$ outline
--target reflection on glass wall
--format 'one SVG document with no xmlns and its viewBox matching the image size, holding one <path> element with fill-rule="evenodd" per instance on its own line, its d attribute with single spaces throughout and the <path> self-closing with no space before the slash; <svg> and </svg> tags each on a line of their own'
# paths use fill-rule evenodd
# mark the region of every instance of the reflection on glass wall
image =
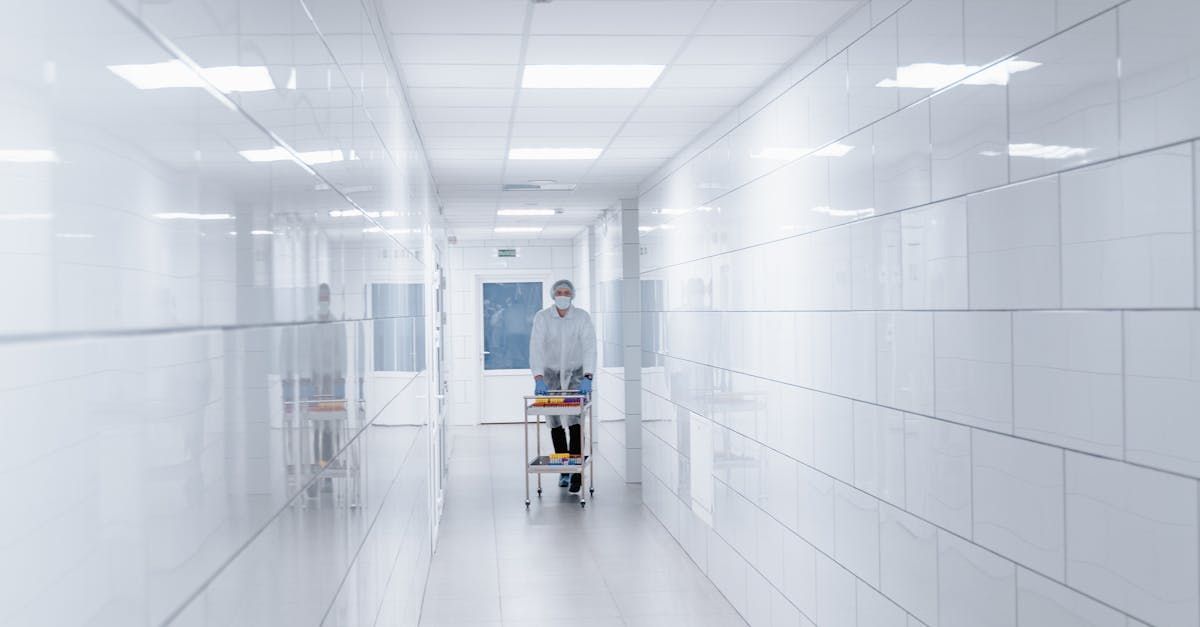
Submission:
<svg viewBox="0 0 1200 627">
<path fill-rule="evenodd" d="M 16 514 L 0 516 L 0 623 L 8 625 L 304 625 L 415 624 L 431 547 L 430 473 L 423 257 L 434 194 L 404 100 L 373 30 L 372 4 L 324 0 L 0 1 L 0 279 L 7 294 L 0 301 L 0 464 Z M 337 32 L 334 46 L 321 32 Z"/>
<path fill-rule="evenodd" d="M 424 285 L 417 283 L 404 284 L 372 283 L 371 288 L 371 314 L 375 321 L 374 348 L 374 369 L 378 372 L 416 372 L 425 370 L 425 342 Z"/>
<path fill-rule="evenodd" d="M 541 309 L 543 288 L 542 282 L 511 282 L 507 283 L 483 283 L 485 370 L 528 369 L 530 340 L 534 315 Z"/>
</svg>

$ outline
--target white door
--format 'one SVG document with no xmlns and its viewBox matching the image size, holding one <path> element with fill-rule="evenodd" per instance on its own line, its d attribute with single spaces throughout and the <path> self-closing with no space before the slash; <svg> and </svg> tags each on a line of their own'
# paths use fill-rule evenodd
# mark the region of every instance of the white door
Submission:
<svg viewBox="0 0 1200 627">
<path fill-rule="evenodd" d="M 544 282 L 536 280 L 508 279 L 482 282 L 480 291 L 482 319 L 481 390 L 481 423 L 520 422 L 523 418 L 523 397 L 533 392 L 533 380 L 529 368 L 529 345 L 533 316 L 542 308 L 546 289 Z"/>
</svg>

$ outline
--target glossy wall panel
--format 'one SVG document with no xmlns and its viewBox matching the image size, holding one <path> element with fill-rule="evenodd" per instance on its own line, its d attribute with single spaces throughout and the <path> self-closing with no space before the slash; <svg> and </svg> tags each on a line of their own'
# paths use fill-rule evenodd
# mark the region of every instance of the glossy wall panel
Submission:
<svg viewBox="0 0 1200 627">
<path fill-rule="evenodd" d="M 159 625 L 376 624 L 415 624 L 432 544 L 426 262 L 431 256 L 428 215 L 437 203 L 406 104 L 373 33 L 374 5 L 287 1 L 51 2 L 0 2 L 0 276 L 9 296 L 0 303 L 0 383 L 3 471 L 12 479 L 21 514 L 5 516 L 0 623 L 26 625 Z"/>
<path fill-rule="evenodd" d="M 1196 339 L 1196 114 L 1191 66 L 1195 50 L 1180 33 L 1200 27 L 1192 1 L 875 0 L 803 56 L 782 96 L 738 111 L 641 185 L 640 210 L 657 227 L 642 234 L 642 280 L 661 286 L 657 300 L 644 302 L 643 324 L 659 331 L 643 348 L 644 487 L 648 505 L 752 624 L 775 593 L 815 624 L 1004 625 L 1125 624 L 1194 625 L 1200 610 L 1197 444 L 1193 424 Z M 786 144 L 795 150 L 771 170 L 738 168 L 754 153 L 728 147 Z M 802 566 L 778 569 L 760 556 L 778 535 Z M 712 504 L 692 491 L 708 468 L 718 488 Z M 683 436 L 682 423 L 706 425 L 703 446 Z M 784 529 L 756 523 L 763 515 Z"/>
</svg>

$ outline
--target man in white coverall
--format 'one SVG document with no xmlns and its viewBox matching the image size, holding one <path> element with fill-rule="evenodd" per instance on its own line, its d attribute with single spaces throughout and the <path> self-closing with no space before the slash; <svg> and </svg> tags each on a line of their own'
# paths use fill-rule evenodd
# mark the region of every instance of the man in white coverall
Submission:
<svg viewBox="0 0 1200 627">
<path fill-rule="evenodd" d="M 530 367 L 535 380 L 535 394 L 542 395 L 551 390 L 578 390 L 583 394 L 591 394 L 592 380 L 596 364 L 596 340 L 595 329 L 590 316 L 586 311 L 571 305 L 575 292 L 573 284 L 565 279 L 555 282 L 551 291 L 555 303 L 534 315 L 530 343 Z M 562 423 L 563 416 L 548 416 L 551 429 L 551 439 L 556 453 L 568 453 L 575 457 L 582 453 L 582 432 L 579 415 L 566 416 L 570 436 L 569 441 Z M 570 493 L 578 493 L 581 487 L 582 476 L 576 473 L 560 475 L 559 487 L 569 486 Z"/>
</svg>

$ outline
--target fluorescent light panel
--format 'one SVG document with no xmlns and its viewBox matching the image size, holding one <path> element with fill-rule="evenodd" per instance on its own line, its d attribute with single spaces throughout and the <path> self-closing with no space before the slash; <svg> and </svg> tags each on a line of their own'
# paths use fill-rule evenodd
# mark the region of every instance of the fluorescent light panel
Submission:
<svg viewBox="0 0 1200 627">
<path fill-rule="evenodd" d="M 968 85 L 1007 85 L 1012 74 L 1037 68 L 1042 63 L 1012 59 L 985 68 L 975 65 L 928 63 L 917 63 L 897 68 L 896 78 L 887 78 L 877 82 L 876 87 L 893 88 L 938 89 L 960 81 Z"/>
<path fill-rule="evenodd" d="M 496 227 L 494 230 L 495 233 L 540 233 L 544 229 L 541 227 Z"/>
<path fill-rule="evenodd" d="M 108 66 L 109 70 L 132 84 L 138 89 L 149 90 L 168 88 L 204 88 L 208 86 L 205 81 L 223 93 L 268 91 L 276 88 L 267 68 L 263 66 L 222 66 L 199 69 L 199 73 L 177 59 L 159 63 L 116 65 Z"/>
<path fill-rule="evenodd" d="M 387 218 L 399 216 L 399 212 L 393 211 L 368 211 L 364 212 L 354 209 L 348 209 L 346 210 L 331 210 L 327 213 L 330 217 L 339 218 L 360 217 L 364 216 L 372 218 L 378 218 L 382 217 Z"/>
<path fill-rule="evenodd" d="M 183 212 L 166 212 L 153 214 L 155 218 L 167 220 L 186 220 L 209 221 L 234 220 L 235 216 L 228 213 L 205 213 Z"/>
<path fill-rule="evenodd" d="M 339 150 L 320 150 L 297 153 L 301 161 L 309 165 L 317 165 L 348 160 L 356 160 L 357 156 L 354 151 L 349 151 L 348 157 L 345 151 Z M 242 150 L 238 153 L 250 162 L 266 162 L 295 161 L 291 153 L 282 147 L 277 146 L 269 149 Z"/>
<path fill-rule="evenodd" d="M 380 227 L 370 227 L 362 229 L 362 233 L 381 233 L 385 232 L 389 234 L 414 234 L 422 232 L 419 228 L 396 228 L 386 229 L 386 231 Z"/>
<path fill-rule="evenodd" d="M 648 88 L 653 85 L 661 74 L 665 66 L 661 65 L 528 65 L 524 69 L 521 87 L 532 89 L 626 89 Z"/>
<path fill-rule="evenodd" d="M 1013 157 L 1023 157 L 1053 160 L 1059 160 L 1085 156 L 1094 150 L 1090 148 L 1075 147 L 1056 145 L 1045 145 L 1034 143 L 1021 143 L 1019 144 L 1010 144 L 1008 148 L 1009 155 Z"/>
<path fill-rule="evenodd" d="M 501 209 L 497 211 L 497 216 L 516 217 L 527 217 L 550 216 L 556 215 L 557 211 L 553 209 L 520 208 L 518 209 Z"/>
<path fill-rule="evenodd" d="M 53 214 L 49 213 L 33 212 L 27 212 L 5 213 L 0 212 L 0 221 L 41 221 L 53 219 Z"/>
<path fill-rule="evenodd" d="M 750 158 L 780 161 L 792 161 L 806 155 L 839 158 L 854 150 L 854 146 L 838 143 L 834 143 L 814 151 L 810 148 L 796 147 L 765 147 L 758 152 L 752 154 Z"/>
<path fill-rule="evenodd" d="M 25 163 L 50 163 L 58 161 L 58 157 L 55 151 L 47 149 L 0 149 L 0 162 Z"/>
<path fill-rule="evenodd" d="M 598 158 L 604 149 L 599 148 L 512 148 L 509 152 L 508 159 L 517 160 L 590 160 Z"/>
</svg>

